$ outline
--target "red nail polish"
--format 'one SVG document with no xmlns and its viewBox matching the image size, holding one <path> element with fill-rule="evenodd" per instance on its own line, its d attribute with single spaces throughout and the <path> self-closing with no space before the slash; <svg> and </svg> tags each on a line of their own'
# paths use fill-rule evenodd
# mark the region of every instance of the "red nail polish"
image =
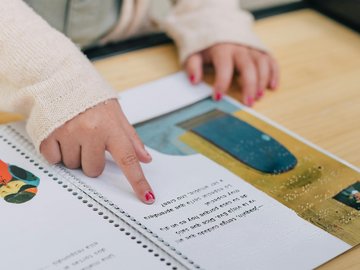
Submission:
<svg viewBox="0 0 360 270">
<path fill-rule="evenodd" d="M 215 101 L 220 101 L 222 98 L 222 93 L 218 92 L 216 92 L 214 97 Z"/>
<path fill-rule="evenodd" d="M 149 192 L 146 192 L 145 197 L 146 202 L 149 203 L 153 203 L 155 201 L 155 197 L 153 193 L 151 191 L 147 191 Z"/>
<path fill-rule="evenodd" d="M 264 92 L 263 90 L 259 90 L 256 95 L 257 98 L 261 98 L 263 96 Z"/>
<path fill-rule="evenodd" d="M 190 75 L 190 78 L 189 78 L 192 84 L 196 83 L 195 82 L 195 76 L 194 75 Z"/>
<path fill-rule="evenodd" d="M 246 101 L 246 105 L 250 106 L 251 107 L 252 106 L 254 101 L 252 97 L 248 97 Z"/>
</svg>

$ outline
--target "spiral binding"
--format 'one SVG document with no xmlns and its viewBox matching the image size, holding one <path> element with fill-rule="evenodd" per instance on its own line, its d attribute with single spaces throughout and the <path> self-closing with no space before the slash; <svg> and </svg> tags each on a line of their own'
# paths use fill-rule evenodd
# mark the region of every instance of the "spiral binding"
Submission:
<svg viewBox="0 0 360 270">
<path fill-rule="evenodd" d="M 144 226 L 133 218 L 127 213 L 105 198 L 100 194 L 83 183 L 78 179 L 67 171 L 64 167 L 58 165 L 48 166 L 42 156 L 37 153 L 32 143 L 24 136 L 12 125 L 0 126 L 0 141 L 7 144 L 26 160 L 44 173 L 66 191 L 70 193 L 82 203 L 95 212 L 105 221 L 137 243 L 141 248 L 146 249 L 149 253 L 153 253 L 154 257 L 157 258 L 172 270 L 177 270 L 179 266 L 185 267 L 183 264 L 174 258 L 167 252 L 152 241 L 118 214 L 116 212 L 126 216 L 132 221 L 139 225 L 144 229 L 150 232 L 156 238 L 157 238 L 167 246 L 171 246 L 167 243 L 159 238 Z M 114 211 L 107 208 L 104 204 L 111 207 Z M 199 266 L 194 268 L 200 269 Z"/>
</svg>

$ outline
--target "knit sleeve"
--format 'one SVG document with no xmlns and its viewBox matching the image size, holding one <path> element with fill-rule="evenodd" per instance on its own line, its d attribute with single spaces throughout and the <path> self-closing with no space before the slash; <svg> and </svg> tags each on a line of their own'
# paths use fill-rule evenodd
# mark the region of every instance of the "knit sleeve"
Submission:
<svg viewBox="0 0 360 270">
<path fill-rule="evenodd" d="M 21 0 L 0 0 L 0 109 L 4 111 L 20 113 L 27 117 L 27 131 L 37 149 L 39 149 L 40 143 L 57 128 L 83 111 L 103 101 L 116 97 L 116 93 L 100 76 L 89 61 L 71 41 L 62 34 L 51 27 Z"/>
<path fill-rule="evenodd" d="M 266 51 L 266 47 L 261 42 L 252 30 L 253 18 L 249 13 L 240 9 L 238 0 L 179 0 L 167 17 L 157 20 L 159 27 L 175 40 L 179 50 L 181 64 L 192 54 L 207 48 L 215 44 L 224 42 L 240 44 Z"/>
</svg>

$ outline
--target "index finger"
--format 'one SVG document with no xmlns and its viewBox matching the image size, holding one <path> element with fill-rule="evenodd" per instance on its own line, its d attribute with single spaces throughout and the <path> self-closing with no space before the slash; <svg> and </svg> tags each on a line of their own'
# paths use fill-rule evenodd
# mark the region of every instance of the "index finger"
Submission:
<svg viewBox="0 0 360 270">
<path fill-rule="evenodd" d="M 116 163 L 122 170 L 127 179 L 131 185 L 138 198 L 142 201 L 147 204 L 151 204 L 155 202 L 155 197 L 153 192 L 149 184 L 144 175 L 138 159 L 134 149 L 130 140 L 126 135 L 126 133 L 120 131 L 117 136 L 113 136 L 109 138 L 107 145 L 107 150 L 109 151 Z"/>
</svg>

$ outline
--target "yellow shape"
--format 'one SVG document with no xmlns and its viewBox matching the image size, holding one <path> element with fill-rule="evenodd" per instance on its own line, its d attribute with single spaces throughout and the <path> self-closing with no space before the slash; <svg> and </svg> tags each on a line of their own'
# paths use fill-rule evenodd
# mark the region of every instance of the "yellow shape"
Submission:
<svg viewBox="0 0 360 270">
<path fill-rule="evenodd" d="M 26 184 L 22 181 L 12 181 L 5 185 L 1 186 L 0 189 L 0 197 L 4 198 L 5 197 L 8 195 L 12 194 L 16 194 L 20 189 L 21 187 L 25 185 Z"/>
<path fill-rule="evenodd" d="M 353 208 L 339 202 L 332 198 L 342 190 L 360 179 L 359 173 L 345 165 L 320 152 L 278 129 L 244 111 L 238 111 L 234 115 L 273 137 L 282 144 L 297 157 L 298 163 L 294 169 L 284 173 L 275 175 L 262 173 L 247 166 L 209 142 L 191 132 L 188 132 L 181 136 L 180 140 L 207 157 L 226 168 L 246 181 L 288 207 L 294 210 L 298 215 L 330 233 L 338 237 L 351 245 L 355 245 L 360 243 L 360 212 Z"/>
</svg>

